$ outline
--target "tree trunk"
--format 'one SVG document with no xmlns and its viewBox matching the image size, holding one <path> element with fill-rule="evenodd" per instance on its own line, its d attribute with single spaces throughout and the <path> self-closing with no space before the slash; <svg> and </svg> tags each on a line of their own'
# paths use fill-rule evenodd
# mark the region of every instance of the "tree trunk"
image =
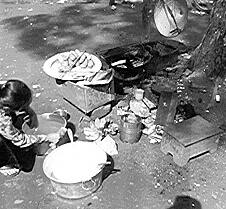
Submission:
<svg viewBox="0 0 226 209">
<path fill-rule="evenodd" d="M 215 79 L 219 76 L 223 78 L 226 72 L 226 48 L 225 50 L 226 44 L 226 0 L 218 0 L 215 4 L 213 9 L 211 13 L 211 17 L 209 26 L 206 33 L 198 47 L 195 50 L 193 54 L 194 66 L 194 73 L 199 74 L 199 73 L 204 74 L 210 79 Z"/>
<path fill-rule="evenodd" d="M 226 71 L 226 60 L 225 56 L 226 52 L 225 48 L 226 42 L 226 0 L 215 0 L 214 8 L 211 13 L 210 22 L 208 29 L 201 42 L 198 47 L 194 51 L 192 59 L 194 63 L 194 67 L 193 68 L 194 72 L 191 77 L 197 76 L 202 73 L 210 79 L 215 79 L 219 76 L 224 78 Z M 151 19 L 150 15 L 150 11 L 154 11 L 154 7 L 158 0 L 143 0 L 142 22 L 147 31 L 147 35 L 149 32 L 148 30 Z M 186 0 L 191 3 L 190 0 Z"/>
<path fill-rule="evenodd" d="M 191 69 L 192 73 L 183 80 L 180 84 L 184 90 L 181 91 L 178 95 L 181 99 L 190 103 L 193 105 L 196 112 L 212 122 L 220 126 L 223 124 L 225 125 L 226 109 L 225 107 L 226 103 L 226 84 L 225 80 L 226 76 L 226 0 L 217 0 L 211 13 L 210 19 L 210 23 L 206 32 L 201 42 L 195 50 L 191 53 L 192 55 L 191 60 L 193 64 Z"/>
</svg>

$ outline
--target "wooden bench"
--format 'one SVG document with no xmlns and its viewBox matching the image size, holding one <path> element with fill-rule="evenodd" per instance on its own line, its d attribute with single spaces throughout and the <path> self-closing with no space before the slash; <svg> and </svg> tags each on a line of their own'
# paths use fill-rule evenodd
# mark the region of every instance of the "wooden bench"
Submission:
<svg viewBox="0 0 226 209">
<path fill-rule="evenodd" d="M 201 155 L 209 152 L 212 153 L 216 151 L 218 146 L 219 137 L 223 134 L 223 130 L 215 126 L 200 116 L 196 116 L 180 123 L 172 124 L 169 125 L 165 128 L 163 138 L 161 142 L 161 151 L 166 154 L 170 153 L 173 155 L 173 159 L 176 164 L 180 166 L 185 166 L 191 158 L 195 158 Z"/>
</svg>

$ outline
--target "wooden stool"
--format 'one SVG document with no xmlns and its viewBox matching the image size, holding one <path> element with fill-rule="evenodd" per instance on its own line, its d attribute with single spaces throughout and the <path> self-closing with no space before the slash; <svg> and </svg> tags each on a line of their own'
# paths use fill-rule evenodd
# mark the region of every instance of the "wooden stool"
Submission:
<svg viewBox="0 0 226 209">
<path fill-rule="evenodd" d="M 165 132 L 163 138 L 161 142 L 161 151 L 166 154 L 169 153 L 173 155 L 174 162 L 180 166 L 186 165 L 190 158 L 198 157 L 202 154 L 209 152 L 212 153 L 216 151 L 217 149 L 219 139 L 223 131 L 204 119 L 200 116 L 196 116 L 180 123 L 175 124 L 171 124 L 166 127 Z"/>
</svg>

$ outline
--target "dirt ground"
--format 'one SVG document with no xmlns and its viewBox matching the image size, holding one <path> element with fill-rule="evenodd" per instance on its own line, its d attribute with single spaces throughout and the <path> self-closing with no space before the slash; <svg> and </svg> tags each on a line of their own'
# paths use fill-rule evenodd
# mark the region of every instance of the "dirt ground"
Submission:
<svg viewBox="0 0 226 209">
<path fill-rule="evenodd" d="M 226 177 L 225 173 L 226 165 L 226 144 L 223 137 L 220 141 L 218 149 L 215 153 L 206 155 L 201 158 L 191 161 L 183 169 L 174 163 L 171 156 L 162 154 L 159 144 L 151 144 L 147 138 L 143 137 L 138 143 L 132 145 L 123 143 L 116 138 L 119 149 L 119 154 L 113 157 L 114 168 L 119 170 L 104 179 L 102 186 L 97 192 L 86 198 L 79 200 L 65 200 L 57 197 L 52 188 L 49 180 L 45 177 L 42 168 L 43 157 L 37 157 L 33 171 L 29 173 L 21 173 L 13 178 L 0 176 L 0 208 L 19 209 L 93 209 L 167 209 L 171 208 L 218 209 L 226 209 Z M 141 7 L 137 5 L 133 8 L 126 6 L 119 6 L 114 12 L 109 8 L 108 1 L 103 0 L 89 1 L 81 0 L 67 1 L 60 3 L 54 0 L 16 0 L 0 0 L 0 80 L 5 80 L 11 78 L 19 78 L 23 80 L 32 88 L 34 95 L 32 106 L 37 113 L 51 112 L 58 108 L 67 109 L 71 115 L 71 121 L 77 127 L 81 114 L 78 110 L 67 105 L 59 93 L 54 79 L 47 76 L 42 70 L 42 65 L 47 58 L 56 53 L 76 49 L 74 48 L 85 49 L 89 52 L 94 52 L 133 42 L 143 42 L 147 37 L 149 41 L 162 38 L 156 30 L 153 23 L 150 28 L 148 36 L 141 23 Z M 195 15 L 190 12 L 188 24 L 184 32 L 174 39 L 181 41 L 186 44 L 194 46 L 199 43 L 208 23 L 208 16 Z M 174 203 L 176 198 L 183 207 L 176 207 Z M 187 205 L 189 195 L 191 204 Z"/>
</svg>

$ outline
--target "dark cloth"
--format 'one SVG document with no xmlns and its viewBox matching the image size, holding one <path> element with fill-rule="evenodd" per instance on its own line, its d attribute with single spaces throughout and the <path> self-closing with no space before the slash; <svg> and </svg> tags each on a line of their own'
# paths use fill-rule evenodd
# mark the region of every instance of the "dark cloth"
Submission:
<svg viewBox="0 0 226 209">
<path fill-rule="evenodd" d="M 25 148 L 21 148 L 17 146 L 16 146 L 10 141 L 6 139 L 2 136 L 0 134 L 0 167 L 5 166 L 9 166 L 14 168 L 18 168 L 23 171 L 26 172 L 30 172 L 33 168 L 35 161 L 36 155 L 34 151 L 33 145 Z"/>
<path fill-rule="evenodd" d="M 35 163 L 36 156 L 33 145 L 23 148 L 20 147 L 15 145 L 9 140 L 4 137 L 0 134 L 0 167 L 5 166 L 9 166 L 13 168 L 18 168 L 25 172 L 31 172 Z M 20 130 L 21 128 L 22 130 L 23 119 L 24 115 L 17 117 L 14 115 L 12 115 L 13 122 L 14 126 Z"/>
</svg>

